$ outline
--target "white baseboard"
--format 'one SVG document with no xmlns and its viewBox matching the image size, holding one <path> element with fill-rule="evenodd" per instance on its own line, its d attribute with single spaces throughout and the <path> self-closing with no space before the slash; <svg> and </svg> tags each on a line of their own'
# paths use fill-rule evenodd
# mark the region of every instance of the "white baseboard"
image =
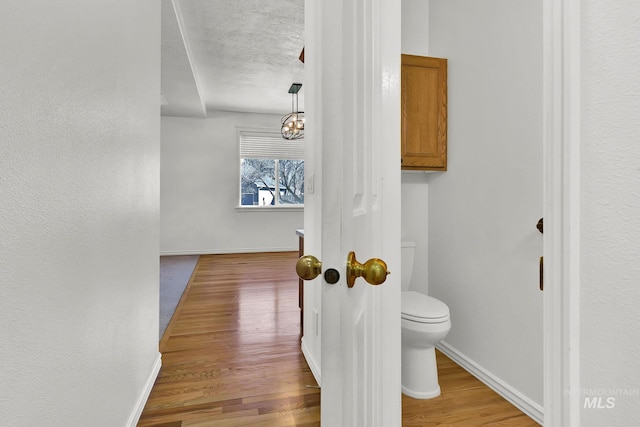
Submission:
<svg viewBox="0 0 640 427">
<path fill-rule="evenodd" d="M 247 253 L 272 252 L 296 252 L 300 249 L 296 246 L 294 247 L 247 248 L 217 249 L 193 250 L 174 250 L 160 251 L 160 256 L 168 256 L 191 255 L 203 255 L 224 254 Z"/>
<path fill-rule="evenodd" d="M 126 425 L 128 427 L 136 427 L 154 384 L 160 370 L 162 364 L 161 357 L 162 357 L 160 352 L 158 352 L 156 359 L 152 367 L 152 369 L 143 389 L 138 397 L 137 401 Z"/>
<path fill-rule="evenodd" d="M 440 351 L 477 378 L 520 410 L 539 424 L 543 425 L 543 407 L 530 399 L 514 388 L 482 367 L 455 348 L 443 341 L 436 346 Z"/>
<path fill-rule="evenodd" d="M 310 368 L 315 379 L 319 386 L 321 386 L 321 373 L 320 368 L 317 364 L 315 359 L 312 354 L 312 353 L 306 344 L 304 336 L 301 341 L 302 342 L 301 346 L 302 352 L 308 365 Z"/>
</svg>

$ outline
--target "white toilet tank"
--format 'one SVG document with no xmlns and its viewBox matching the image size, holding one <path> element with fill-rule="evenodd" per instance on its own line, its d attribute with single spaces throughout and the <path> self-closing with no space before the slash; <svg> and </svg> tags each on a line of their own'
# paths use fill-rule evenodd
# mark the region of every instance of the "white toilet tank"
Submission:
<svg viewBox="0 0 640 427">
<path fill-rule="evenodd" d="M 413 272 L 415 254 L 416 242 L 401 242 L 401 291 L 408 291 L 411 283 Z"/>
</svg>

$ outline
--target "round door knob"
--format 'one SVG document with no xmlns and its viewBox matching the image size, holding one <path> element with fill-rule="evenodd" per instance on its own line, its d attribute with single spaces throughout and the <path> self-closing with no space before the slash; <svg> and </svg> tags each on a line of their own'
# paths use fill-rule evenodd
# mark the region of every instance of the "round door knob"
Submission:
<svg viewBox="0 0 640 427">
<path fill-rule="evenodd" d="M 386 280 L 386 276 L 390 274 L 387 270 L 387 265 L 383 260 L 376 258 L 372 258 L 365 262 L 364 267 L 364 273 L 363 278 L 369 283 L 373 285 L 377 285 L 382 284 Z"/>
<path fill-rule="evenodd" d="M 362 264 L 356 260 L 354 252 L 350 252 L 347 261 L 347 283 L 349 288 L 354 286 L 356 278 L 362 277 L 370 284 L 375 285 L 379 285 L 385 282 L 387 275 L 391 273 L 388 272 L 386 263 L 382 260 L 377 258 L 373 258 Z"/>
<path fill-rule="evenodd" d="M 317 258 L 311 255 L 305 255 L 300 257 L 296 263 L 296 271 L 299 277 L 303 280 L 312 280 L 316 278 L 321 272 L 321 268 L 322 264 Z"/>
</svg>

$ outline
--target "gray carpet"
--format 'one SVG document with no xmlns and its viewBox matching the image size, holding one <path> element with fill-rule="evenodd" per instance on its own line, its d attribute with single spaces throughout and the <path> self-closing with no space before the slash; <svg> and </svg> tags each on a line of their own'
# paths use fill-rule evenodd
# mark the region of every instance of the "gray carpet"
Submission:
<svg viewBox="0 0 640 427">
<path fill-rule="evenodd" d="M 199 256 L 160 256 L 160 286 L 159 337 L 161 338 L 164 333 L 191 276 L 197 263 Z"/>
</svg>

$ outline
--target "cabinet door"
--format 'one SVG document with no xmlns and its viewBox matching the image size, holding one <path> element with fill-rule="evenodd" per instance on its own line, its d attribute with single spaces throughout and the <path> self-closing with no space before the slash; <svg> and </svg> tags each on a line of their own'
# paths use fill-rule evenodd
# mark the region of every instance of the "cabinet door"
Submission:
<svg viewBox="0 0 640 427">
<path fill-rule="evenodd" d="M 401 147 L 402 169 L 413 170 L 435 170 L 444 171 L 447 167 L 447 59 L 425 57 L 410 55 L 402 55 L 401 88 L 401 114 L 402 128 Z"/>
</svg>

